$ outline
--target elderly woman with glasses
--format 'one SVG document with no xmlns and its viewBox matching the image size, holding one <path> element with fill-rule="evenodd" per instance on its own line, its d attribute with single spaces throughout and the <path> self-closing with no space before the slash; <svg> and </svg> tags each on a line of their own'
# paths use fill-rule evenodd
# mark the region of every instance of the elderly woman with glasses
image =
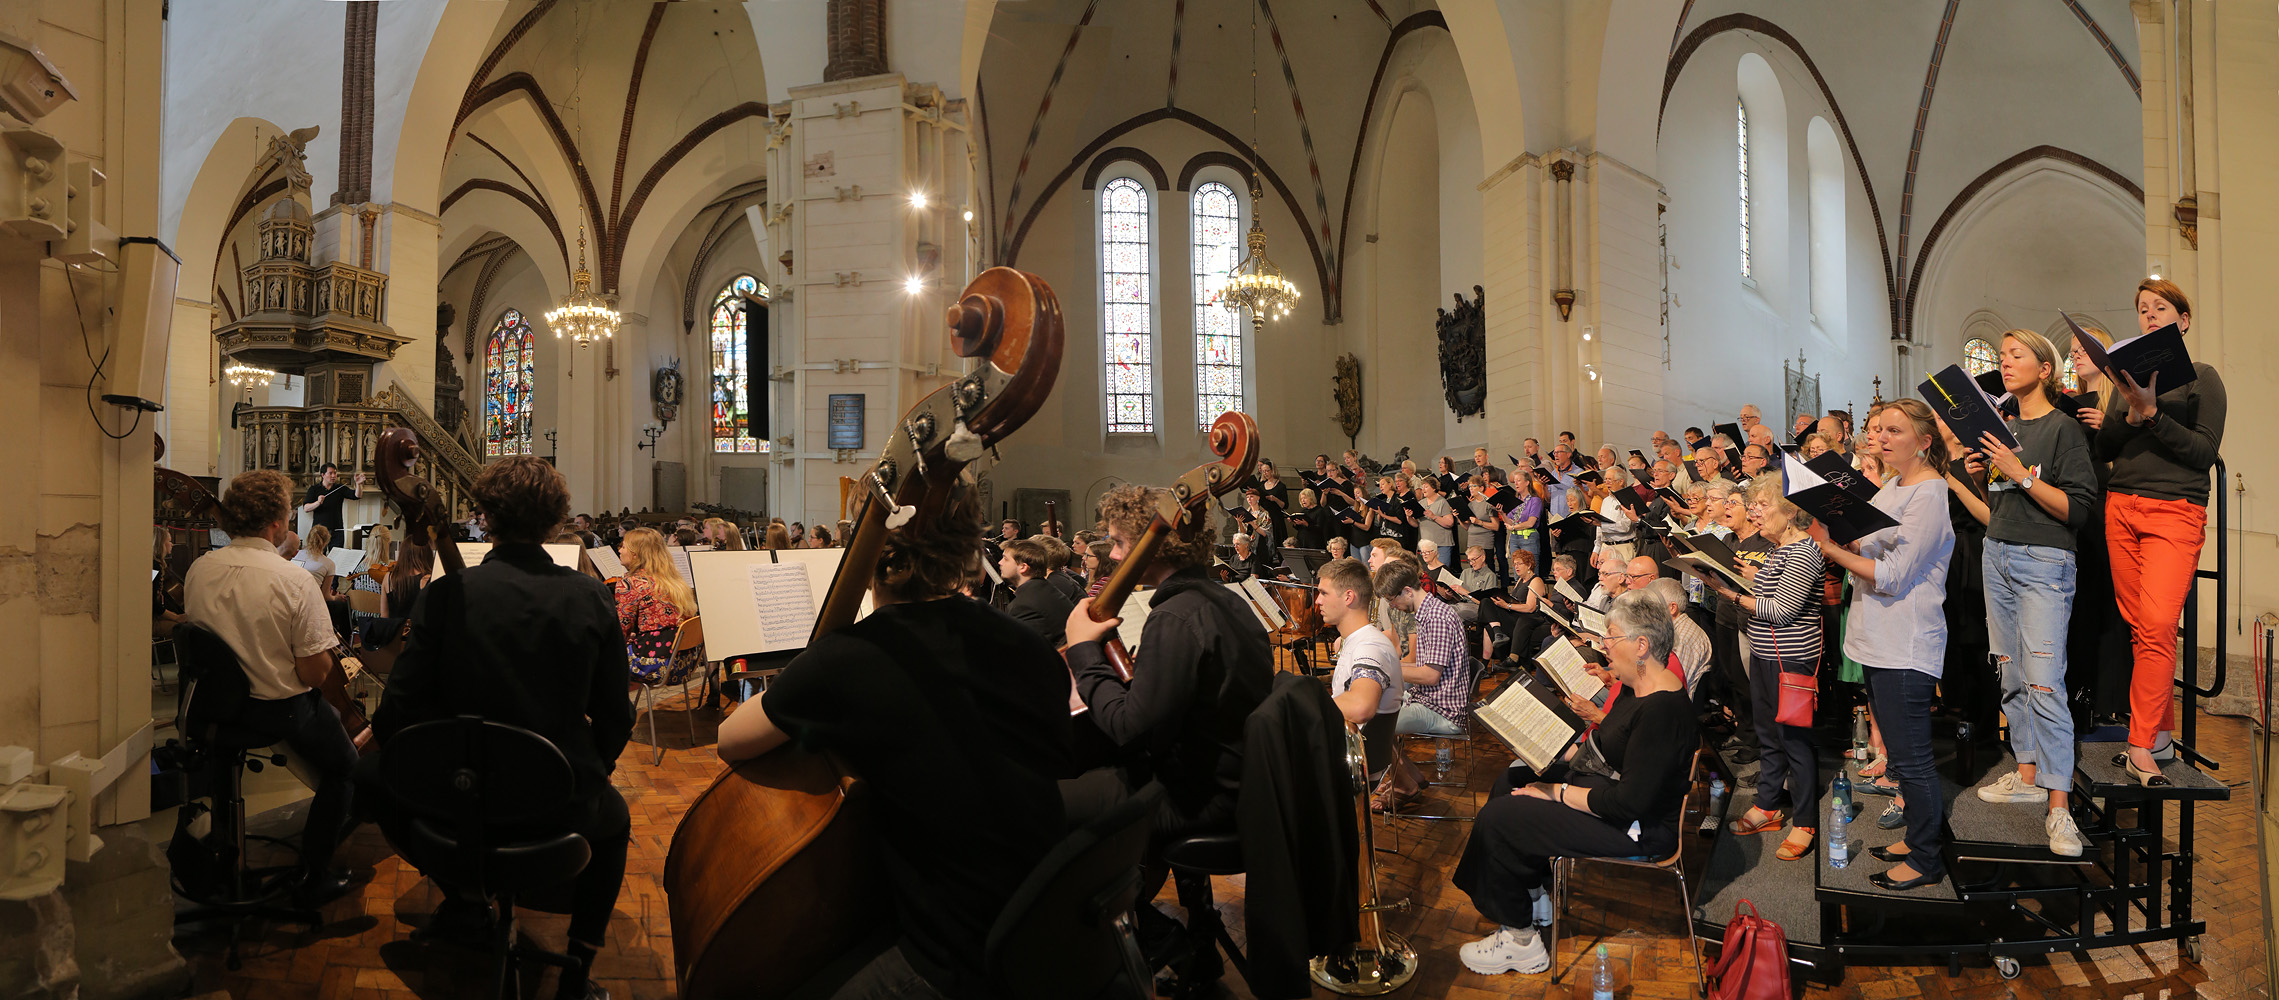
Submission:
<svg viewBox="0 0 2279 1000">
<path fill-rule="evenodd" d="M 1815 519 L 1784 499 L 1780 473 L 1768 473 L 1753 480 L 1745 495 L 1762 537 L 1773 546 L 1762 566 L 1742 565 L 1752 593 L 1746 597 L 1721 581 L 1713 586 L 1718 595 L 1745 610 L 1751 650 L 1749 675 L 1760 757 L 1755 805 L 1729 826 L 1736 836 L 1750 836 L 1779 829 L 1787 819 L 1792 829 L 1775 853 L 1781 860 L 1795 860 L 1809 855 L 1816 835 L 1821 786 L 1812 734 L 1809 701 L 1801 717 L 1781 718 L 1783 687 L 1792 685 L 1815 691 L 1821 650 L 1823 555 L 1808 532 Z"/>
</svg>

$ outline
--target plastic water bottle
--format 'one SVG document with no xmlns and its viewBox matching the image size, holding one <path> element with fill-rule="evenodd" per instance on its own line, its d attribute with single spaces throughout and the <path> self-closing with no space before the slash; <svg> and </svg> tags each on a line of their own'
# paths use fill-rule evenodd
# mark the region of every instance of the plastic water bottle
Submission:
<svg viewBox="0 0 2279 1000">
<path fill-rule="evenodd" d="M 1593 975 L 1592 1000 L 1614 1000 L 1615 989 L 1613 968 L 1605 946 L 1601 943 L 1596 950 L 1596 968 Z"/>
<path fill-rule="evenodd" d="M 1851 852 L 1848 831 L 1849 817 L 1847 803 L 1835 802 L 1831 804 L 1827 830 L 1827 841 L 1829 861 L 1832 868 L 1845 868 L 1848 864 Z"/>
<path fill-rule="evenodd" d="M 1832 785 L 1832 796 L 1835 805 L 1848 820 L 1852 816 L 1853 790 L 1846 770 L 1840 767 Z"/>
<path fill-rule="evenodd" d="M 1435 753 L 1435 765 L 1437 771 L 1444 773 L 1450 769 L 1452 761 L 1451 748 L 1449 744 L 1443 741 L 1437 747 Z"/>
<path fill-rule="evenodd" d="M 1699 835 L 1704 836 L 1714 836 L 1718 825 L 1718 819 L 1727 792 L 1727 788 L 1721 776 L 1715 776 L 1711 785 L 1709 801 L 1699 828 Z"/>
<path fill-rule="evenodd" d="M 1851 750 L 1849 756 L 1859 760 L 1870 760 L 1870 730 L 1866 706 L 1856 707 Z"/>
</svg>

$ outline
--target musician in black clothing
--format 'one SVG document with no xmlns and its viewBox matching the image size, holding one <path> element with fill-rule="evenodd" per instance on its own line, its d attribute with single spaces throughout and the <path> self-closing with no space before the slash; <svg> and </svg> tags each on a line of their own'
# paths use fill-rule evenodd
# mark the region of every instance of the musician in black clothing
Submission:
<svg viewBox="0 0 2279 1000">
<path fill-rule="evenodd" d="M 345 500 L 351 498 L 361 499 L 361 489 L 365 478 L 363 473 L 357 473 L 350 484 L 342 485 L 338 468 L 334 463 L 324 463 L 320 480 L 312 485 L 306 493 L 299 510 L 311 514 L 311 525 L 329 527 L 331 538 L 337 542 L 344 540 L 342 510 Z"/>
<path fill-rule="evenodd" d="M 1268 634 L 1247 605 L 1209 573 L 1216 532 L 1206 523 L 1192 540 L 1173 533 L 1164 539 L 1140 582 L 1156 586 L 1129 684 L 1118 679 L 1106 660 L 1101 642 L 1121 621 L 1095 622 L 1079 607 L 1066 621 L 1067 659 L 1092 723 L 1126 754 L 1122 767 L 1094 771 L 1060 783 L 1071 826 L 1098 814 L 1154 779 L 1166 788 L 1154 825 L 1155 844 L 1180 835 L 1232 829 L 1242 764 L 1244 722 L 1270 690 L 1273 671 Z M 1122 560 L 1150 525 L 1167 490 L 1128 484 L 1110 491 L 1099 504 L 1116 557 Z M 1165 871 L 1151 854 L 1139 898 L 1152 899 Z"/>
<path fill-rule="evenodd" d="M 897 942 L 825 997 L 1002 997 L 981 968 L 986 936 L 1005 903 L 1033 867 L 1062 837 L 1062 811 L 1053 780 L 1071 756 L 1068 670 L 1046 641 L 1010 617 L 958 595 L 980 547 L 981 523 L 971 488 L 961 486 L 939 514 L 889 530 L 871 584 L 874 613 L 819 638 L 788 665 L 762 695 L 746 703 L 720 725 L 718 751 L 724 761 L 750 760 L 795 739 L 803 749 L 836 753 L 866 785 L 878 823 L 880 855 L 899 933 Z"/>
<path fill-rule="evenodd" d="M 633 729 L 634 713 L 626 694 L 631 677 L 614 595 L 605 583 L 554 563 L 540 544 L 569 514 L 569 491 L 561 474 L 541 458 L 514 455 L 486 465 L 473 483 L 473 498 L 487 516 L 494 545 L 484 562 L 434 580 L 417 596 L 404 652 L 395 663 L 372 727 L 380 742 L 414 724 L 468 714 L 522 727 L 544 736 L 568 759 L 574 778 L 573 801 L 561 816 L 533 825 L 532 834 L 577 831 L 592 845 L 593 857 L 571 885 L 568 951 L 580 964 L 562 973 L 557 999 L 608 998 L 588 977 L 623 881 L 630 831 L 628 809 L 609 779 Z M 373 766 L 359 768 L 359 799 L 379 803 L 372 813 L 394 844 L 409 815 L 385 805 L 386 793 Z M 446 886 L 446 901 L 436 914 L 438 926 L 471 934 L 482 921 L 466 898 Z"/>
<path fill-rule="evenodd" d="M 1049 554 L 1041 541 L 1031 538 L 1006 542 L 997 566 L 1004 581 L 1015 589 L 1005 611 L 1055 647 L 1062 645 L 1062 630 L 1064 622 L 1075 603 L 1048 577 Z"/>
</svg>

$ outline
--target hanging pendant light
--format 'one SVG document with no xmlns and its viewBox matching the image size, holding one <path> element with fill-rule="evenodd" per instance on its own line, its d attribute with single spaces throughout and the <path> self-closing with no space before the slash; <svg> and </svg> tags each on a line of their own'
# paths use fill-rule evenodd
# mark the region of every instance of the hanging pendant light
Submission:
<svg viewBox="0 0 2279 1000">
<path fill-rule="evenodd" d="M 1267 256 L 1267 236 L 1263 227 L 1260 209 L 1262 190 L 1260 171 L 1257 83 L 1257 8 L 1254 3 L 1251 27 L 1253 64 L 1251 69 L 1253 130 L 1250 187 L 1252 218 L 1247 237 L 1248 257 L 1230 272 L 1218 295 L 1219 304 L 1231 310 L 1249 310 L 1254 332 L 1260 331 L 1269 317 L 1279 320 L 1288 316 L 1300 295 L 1299 290 Z"/>
<path fill-rule="evenodd" d="M 592 289 L 592 276 L 587 267 L 585 253 L 586 240 L 581 222 L 578 240 L 579 254 L 571 293 L 561 304 L 545 313 L 544 318 L 559 339 L 565 338 L 574 341 L 581 349 L 599 341 L 612 338 L 622 322 L 622 315 L 613 308 L 613 297 L 597 293 Z"/>
<path fill-rule="evenodd" d="M 234 387 L 249 391 L 258 386 L 267 386 L 275 377 L 277 372 L 237 360 L 225 368 L 223 373 L 226 380 Z"/>
</svg>

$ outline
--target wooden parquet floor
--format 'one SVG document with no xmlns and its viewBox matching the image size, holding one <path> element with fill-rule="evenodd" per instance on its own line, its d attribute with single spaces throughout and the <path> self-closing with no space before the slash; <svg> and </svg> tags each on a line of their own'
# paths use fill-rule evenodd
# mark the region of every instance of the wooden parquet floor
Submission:
<svg viewBox="0 0 2279 1000">
<path fill-rule="evenodd" d="M 1462 969 L 1455 948 L 1491 930 L 1449 880 L 1469 824 L 1380 819 L 1377 844 L 1398 854 L 1380 854 L 1383 893 L 1412 904 L 1386 920 L 1421 952 L 1420 974 L 1397 995 L 1456 999 L 1589 997 L 1587 954 L 1603 943 L 1616 963 L 1618 997 L 1677 998 L 1697 996 L 1678 895 L 1667 875 L 1590 866 L 1576 883 L 1556 961 L 1567 972 L 1559 985 L 1546 975 L 1479 976 Z M 1943 966 L 1852 967 L 1841 984 L 1802 986 L 1806 998 L 1966 1000 L 2001 997 L 2071 1000 L 2267 997 L 2253 797 L 2238 795 L 2199 809 L 2200 880 L 2195 907 L 2209 924 L 2202 963 L 2192 963 L 2171 943 L 2024 959 L 2024 976 L 2005 982 L 1983 960 L 1951 978 Z M 473 953 L 407 940 L 434 909 L 438 894 L 420 874 L 395 857 L 375 828 L 358 829 L 339 856 L 368 880 L 359 891 L 326 907 L 327 925 L 315 931 L 252 921 L 245 925 L 239 971 L 225 969 L 226 935 L 215 930 L 176 940 L 196 972 L 193 995 L 222 989 L 237 1000 L 477 1000 L 487 995 L 485 962 Z M 643 727 L 620 761 L 615 780 L 626 796 L 635 823 L 628 875 L 596 974 L 617 1000 L 661 1000 L 675 996 L 669 921 L 660 882 L 670 836 L 684 809 L 720 767 L 711 745 L 716 717 L 699 711 L 695 746 L 682 713 L 666 711 L 656 721 L 667 753 L 656 764 Z M 2245 781 L 2249 728 L 2241 720 L 2208 717 L 2201 726 L 2202 745 L 2213 757 L 2233 764 L 2221 776 Z M 1431 803 L 1469 812 L 1485 795 L 1497 764 L 1483 759 L 1467 789 L 1436 789 Z M 525 912 L 525 932 L 550 949 L 563 945 L 566 917 Z M 1219 879 L 1215 894 L 1238 938 L 1241 928 L 1242 879 Z M 1705 867 L 1709 839 L 1688 837 L 1686 866 L 1696 874 Z M 551 997 L 552 974 L 525 986 L 525 996 Z M 1250 997 L 1230 966 L 1224 996 Z M 1168 884 L 1159 902 L 1176 915 L 1179 911 Z M 1429 748 L 1411 750 L 1429 767 Z"/>
</svg>

